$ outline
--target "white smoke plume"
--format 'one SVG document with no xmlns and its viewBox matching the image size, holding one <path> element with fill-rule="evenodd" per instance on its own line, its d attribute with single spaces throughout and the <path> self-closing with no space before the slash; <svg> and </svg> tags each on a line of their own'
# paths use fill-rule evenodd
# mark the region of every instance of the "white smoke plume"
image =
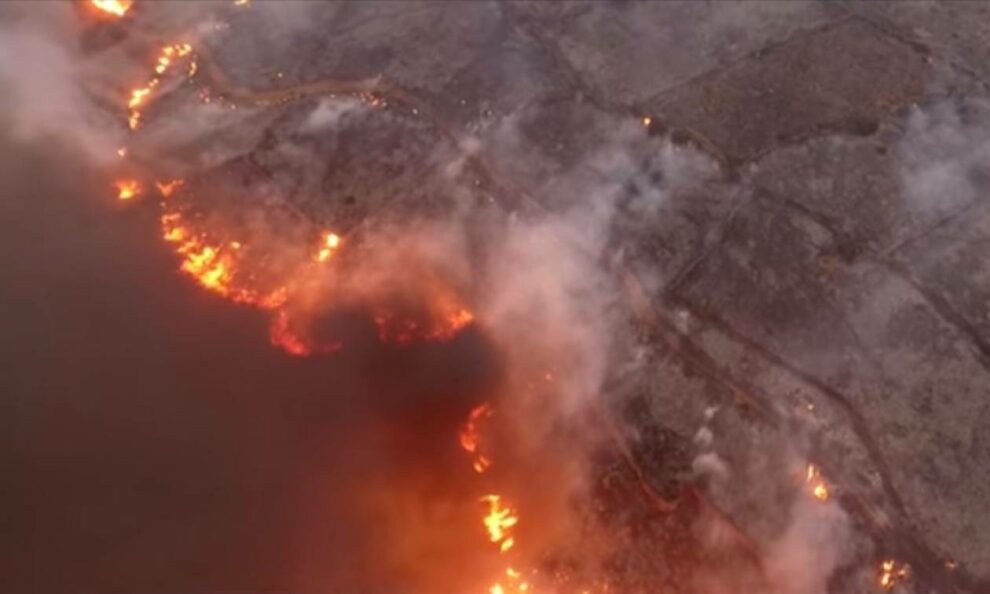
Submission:
<svg viewBox="0 0 990 594">
<path fill-rule="evenodd" d="M 924 108 L 914 107 L 907 119 L 905 133 L 900 143 L 903 191 L 909 205 L 918 212 L 925 214 L 948 214 L 982 197 L 990 179 L 990 120 L 990 105 L 984 100 L 971 100 L 965 103 L 945 100 Z"/>
<path fill-rule="evenodd" d="M 16 136 L 27 141 L 55 138 L 68 144 L 98 163 L 106 163 L 111 159 L 123 136 L 123 130 L 105 110 L 100 108 L 87 88 L 87 81 L 96 77 L 95 65 L 83 59 L 75 43 L 78 38 L 79 25 L 70 3 L 13 2 L 0 5 L 0 88 L 5 90 L 5 109 Z"/>
</svg>

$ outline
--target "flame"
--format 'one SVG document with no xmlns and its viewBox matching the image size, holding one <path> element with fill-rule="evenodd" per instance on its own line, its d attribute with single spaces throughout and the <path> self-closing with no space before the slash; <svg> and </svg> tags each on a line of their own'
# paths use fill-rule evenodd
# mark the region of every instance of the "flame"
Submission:
<svg viewBox="0 0 990 594">
<path fill-rule="evenodd" d="M 812 496 L 823 502 L 829 500 L 830 494 L 827 484 L 821 477 L 819 469 L 813 464 L 808 464 L 806 472 L 806 483 L 810 488 Z"/>
<path fill-rule="evenodd" d="M 330 258 L 340 245 L 341 241 L 340 237 L 336 234 L 331 232 L 325 232 L 323 235 L 323 241 L 319 250 L 315 258 L 317 262 L 324 262 Z"/>
<path fill-rule="evenodd" d="M 195 233 L 189 226 L 185 225 L 180 212 L 166 212 L 161 218 L 162 237 L 168 242 L 177 244 L 176 250 L 183 258 L 179 269 L 192 277 L 202 286 L 210 291 L 230 298 L 236 302 L 267 306 L 266 299 L 245 289 L 233 286 L 238 267 L 236 252 L 240 249 L 240 242 L 231 242 L 225 245 L 221 243 L 209 243 L 204 235 Z"/>
<path fill-rule="evenodd" d="M 161 48 L 156 58 L 154 69 L 156 76 L 152 77 L 144 86 L 137 87 L 131 90 L 128 102 L 129 113 L 128 118 L 128 125 L 131 130 L 137 129 L 140 124 L 142 115 L 140 110 L 150 99 L 154 90 L 161 82 L 161 78 L 174 65 L 175 61 L 192 53 L 193 49 L 191 45 L 187 43 L 167 44 Z M 191 61 L 188 73 L 190 77 L 195 73 L 195 61 Z"/>
<path fill-rule="evenodd" d="M 90 5 L 100 11 L 104 14 L 111 15 L 115 17 L 123 17 L 129 11 L 133 4 L 133 0 L 90 0 Z"/>
<path fill-rule="evenodd" d="M 287 313 L 283 310 L 279 310 L 274 318 L 270 327 L 270 341 L 272 345 L 279 347 L 288 353 L 297 356 L 307 356 L 312 352 L 309 346 L 299 337 L 291 331 Z"/>
<path fill-rule="evenodd" d="M 173 58 L 181 58 L 191 53 L 192 47 L 187 43 L 164 46 L 159 54 L 155 68 L 155 72 L 160 75 L 165 73 L 172 63 Z"/>
<path fill-rule="evenodd" d="M 120 180 L 114 183 L 118 191 L 118 199 L 122 201 L 130 200 L 136 197 L 140 192 L 140 185 L 136 180 L 130 179 Z"/>
<path fill-rule="evenodd" d="M 170 201 L 160 220 L 163 240 L 175 246 L 176 253 L 181 257 L 179 269 L 207 290 L 234 302 L 273 312 L 268 334 L 270 343 L 292 355 L 305 356 L 317 353 L 333 353 L 341 348 L 341 342 L 313 343 L 296 331 L 285 307 L 292 293 L 292 279 L 272 290 L 264 290 L 257 288 L 248 266 L 250 251 L 243 241 L 233 240 L 220 241 L 211 239 L 208 233 L 197 229 L 177 208 L 176 203 Z M 159 182 L 159 189 L 165 196 L 183 183 L 181 179 L 165 183 Z"/>
<path fill-rule="evenodd" d="M 155 185 L 163 197 L 168 197 L 177 189 L 184 184 L 184 179 L 174 179 L 167 181 L 161 181 L 155 182 Z"/>
<path fill-rule="evenodd" d="M 481 501 L 488 504 L 489 512 L 483 519 L 483 523 L 487 531 L 489 540 L 499 546 L 499 550 L 504 553 L 514 545 L 514 538 L 509 535 L 509 531 L 518 523 L 518 517 L 510 507 L 503 505 L 501 496 L 493 494 L 482 496 Z"/>
<path fill-rule="evenodd" d="M 134 89 L 131 92 L 130 98 L 128 102 L 128 107 L 134 109 L 142 105 L 146 101 L 152 90 L 158 83 L 158 79 L 153 79 L 147 86 Z"/>
<path fill-rule="evenodd" d="M 505 554 L 513 548 L 516 542 L 511 530 L 519 523 L 519 516 L 510 506 L 504 503 L 502 496 L 495 494 L 488 494 L 480 498 L 481 503 L 487 503 L 487 512 L 481 519 L 489 540 L 497 546 L 499 554 Z M 458 435 L 461 448 L 474 456 L 474 467 L 477 472 L 482 472 L 491 464 L 490 459 L 479 453 L 481 438 L 479 425 L 482 420 L 494 415 L 494 408 L 488 403 L 482 403 L 471 410 Z M 531 584 L 522 578 L 522 573 L 509 565 L 505 570 L 503 579 L 497 579 L 488 588 L 488 594 L 530 594 Z"/>
<path fill-rule="evenodd" d="M 909 566 L 905 563 L 898 568 L 895 560 L 891 559 L 886 559 L 881 564 L 879 582 L 880 587 L 885 590 L 892 590 L 898 581 L 908 577 L 909 573 Z"/>
<path fill-rule="evenodd" d="M 484 403 L 471 410 L 466 421 L 459 432 L 459 439 L 461 447 L 467 452 L 474 455 L 472 465 L 475 471 L 479 473 L 485 472 L 491 465 L 490 459 L 485 455 L 479 452 L 480 437 L 480 433 L 478 425 L 481 420 L 490 416 L 495 412 L 489 403 Z"/>
<path fill-rule="evenodd" d="M 493 584 L 488 590 L 489 594 L 527 594 L 531 588 L 530 584 L 522 578 L 522 574 L 509 566 L 505 571 L 505 585 L 500 581 Z"/>
<path fill-rule="evenodd" d="M 427 326 L 415 319 L 407 317 L 401 317 L 389 311 L 381 310 L 374 314 L 373 318 L 378 330 L 378 337 L 383 342 L 393 343 L 401 345 L 408 345 L 420 340 L 435 342 L 443 342 L 451 339 L 474 320 L 474 316 L 471 311 L 459 306 L 452 306 L 441 300 L 437 300 L 430 304 L 433 311 Z"/>
</svg>

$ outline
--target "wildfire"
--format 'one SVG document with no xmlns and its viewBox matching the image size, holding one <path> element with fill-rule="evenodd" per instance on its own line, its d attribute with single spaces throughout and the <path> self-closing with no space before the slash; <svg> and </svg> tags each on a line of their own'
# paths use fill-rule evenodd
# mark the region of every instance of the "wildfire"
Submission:
<svg viewBox="0 0 990 594">
<path fill-rule="evenodd" d="M 311 351 L 304 341 L 293 333 L 289 327 L 289 320 L 288 316 L 284 310 L 280 310 L 276 315 L 270 327 L 270 340 L 273 345 L 281 348 L 290 354 L 298 356 L 307 356 Z"/>
<path fill-rule="evenodd" d="M 530 583 L 522 579 L 522 574 L 511 567 L 506 569 L 505 574 L 505 585 L 498 581 L 489 588 L 489 594 L 525 594 L 531 591 Z"/>
<path fill-rule="evenodd" d="M 90 0 L 90 5 L 100 11 L 104 14 L 111 15 L 115 17 L 123 17 L 129 11 L 133 4 L 133 0 Z"/>
<path fill-rule="evenodd" d="M 155 88 L 160 85 L 162 76 L 174 65 L 175 61 L 191 54 L 193 49 L 189 43 L 177 43 L 163 46 L 158 53 L 154 69 L 156 76 L 152 77 L 145 85 L 131 90 L 128 102 L 129 113 L 128 120 L 128 125 L 131 130 L 135 130 L 140 124 L 142 115 L 140 109 L 149 101 Z M 195 61 L 191 61 L 189 68 L 189 76 L 195 74 Z"/>
<path fill-rule="evenodd" d="M 158 83 L 158 79 L 154 79 L 145 87 L 137 88 L 132 90 L 130 98 L 128 102 L 128 107 L 134 109 L 140 106 L 146 101 L 152 90 Z"/>
<path fill-rule="evenodd" d="M 821 477 L 818 467 L 813 464 L 808 464 L 806 472 L 806 484 L 809 485 L 810 491 L 813 496 L 820 501 L 826 501 L 830 498 L 830 493 L 827 485 Z"/>
<path fill-rule="evenodd" d="M 519 515 L 497 494 L 489 494 L 481 497 L 480 502 L 487 504 L 487 512 L 481 519 L 490 542 L 496 545 L 500 554 L 508 552 L 516 543 L 511 531 L 519 523 Z M 491 460 L 479 452 L 481 444 L 480 422 L 494 414 L 494 408 L 488 403 L 484 403 L 471 410 L 458 435 L 461 448 L 474 456 L 474 469 L 481 474 L 491 465 Z M 530 583 L 523 579 L 522 573 L 510 566 L 505 569 L 503 578 L 495 580 L 488 589 L 488 594 L 528 594 L 532 591 Z"/>
<path fill-rule="evenodd" d="M 475 471 L 481 474 L 490 467 L 491 463 L 489 458 L 479 452 L 480 438 L 480 433 L 478 425 L 482 419 L 489 417 L 495 412 L 489 403 L 484 403 L 471 410 L 467 420 L 459 432 L 459 439 L 461 447 L 467 452 L 473 455 L 474 458 L 472 464 Z"/>
<path fill-rule="evenodd" d="M 507 552 L 514 544 L 514 538 L 509 535 L 510 530 L 518 523 L 518 518 L 510 507 L 503 505 L 500 495 L 490 494 L 482 497 L 481 501 L 488 504 L 489 512 L 484 518 L 483 522 L 491 542 L 497 544 L 500 552 Z"/>
<path fill-rule="evenodd" d="M 119 180 L 114 184 L 118 191 L 118 199 L 122 201 L 130 200 L 136 197 L 140 192 L 140 185 L 136 180 L 130 179 L 125 180 Z"/>
<path fill-rule="evenodd" d="M 340 245 L 341 241 L 340 237 L 336 234 L 331 232 L 325 232 L 323 235 L 323 240 L 320 248 L 315 258 L 317 262 L 324 262 L 330 258 Z"/>
<path fill-rule="evenodd" d="M 191 45 L 185 43 L 183 44 L 177 44 L 165 47 L 160 51 L 155 68 L 155 72 L 160 75 L 164 73 L 170 66 L 174 58 L 180 58 L 189 54 L 192 50 Z"/>
<path fill-rule="evenodd" d="M 467 309 L 447 302 L 445 298 L 437 296 L 430 306 L 432 310 L 427 325 L 409 317 L 398 316 L 391 311 L 381 310 L 374 314 L 373 318 L 378 330 L 378 337 L 383 342 L 408 345 L 419 340 L 437 342 L 449 340 L 474 320 L 474 315 Z"/>
<path fill-rule="evenodd" d="M 155 182 L 155 185 L 163 197 L 167 197 L 171 196 L 173 192 L 184 184 L 184 180 L 180 179 L 174 179 L 172 180 Z"/>
<path fill-rule="evenodd" d="M 236 285 L 235 280 L 239 267 L 239 253 L 244 245 L 236 240 L 224 243 L 210 242 L 204 234 L 195 232 L 192 228 L 185 224 L 181 212 L 166 212 L 161 218 L 162 237 L 168 242 L 176 244 L 176 252 L 183 258 L 179 269 L 193 278 L 206 289 L 239 303 L 254 305 L 263 309 L 274 309 L 281 306 L 285 299 L 284 291 L 278 290 L 268 294 L 264 294 Z"/>
<path fill-rule="evenodd" d="M 893 589 L 897 582 L 909 576 L 909 567 L 906 563 L 898 566 L 895 560 L 891 559 L 886 559 L 881 564 L 879 582 L 880 587 L 885 590 L 889 590 Z"/>
</svg>

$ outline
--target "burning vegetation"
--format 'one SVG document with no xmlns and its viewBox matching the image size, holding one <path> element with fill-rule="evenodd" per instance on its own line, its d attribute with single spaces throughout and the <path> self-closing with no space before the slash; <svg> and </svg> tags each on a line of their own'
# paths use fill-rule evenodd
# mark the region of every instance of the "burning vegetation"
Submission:
<svg viewBox="0 0 990 594">
<path fill-rule="evenodd" d="M 424 254 L 413 245 L 423 233 L 397 233 L 397 238 L 368 225 L 316 219 L 287 208 L 275 214 L 269 200 L 263 223 L 243 215 L 260 182 L 235 189 L 234 207 L 210 209 L 223 185 L 194 170 L 190 176 L 155 175 L 151 166 L 143 178 L 121 178 L 114 183 L 118 200 L 135 203 L 158 201 L 160 238 L 174 251 L 180 273 L 212 296 L 267 314 L 269 343 L 292 357 L 332 356 L 349 348 L 349 335 L 335 332 L 334 320 L 341 312 L 359 311 L 375 339 L 383 345 L 405 349 L 448 344 L 473 327 L 499 335 L 498 317 L 474 306 L 475 297 L 460 274 L 449 272 L 446 254 Z M 513 444 L 512 463 L 504 464 L 492 426 L 518 424 L 552 417 L 547 400 L 567 398 L 568 378 L 560 378 L 556 369 L 583 371 L 581 358 L 560 345 L 557 335 L 533 336 L 534 345 L 494 339 L 509 360 L 504 400 L 523 405 L 505 415 L 499 401 L 486 401 L 472 408 L 454 436 L 474 471 L 464 481 L 476 481 L 480 495 L 468 501 L 480 506 L 471 533 L 484 542 L 492 558 L 484 565 L 481 594 L 529 594 L 539 591 L 569 594 L 646 591 L 612 579 L 610 572 L 630 564 L 623 552 L 608 550 L 645 542 L 692 569 L 681 574 L 664 567 L 663 579 L 689 582 L 705 571 L 708 556 L 722 558 L 731 569 L 766 585 L 761 550 L 696 489 L 677 482 L 680 493 L 669 502 L 646 480 L 642 461 L 623 444 L 611 448 L 600 485 L 594 485 L 594 504 L 572 504 L 569 490 L 555 484 L 563 492 L 552 513 L 581 516 L 580 527 L 593 535 L 570 550 L 554 542 L 562 551 L 524 550 L 524 529 L 544 519 L 526 508 L 540 508 L 524 496 L 516 498 L 520 480 L 500 481 L 513 473 L 519 450 L 538 458 L 545 453 Z M 120 98 L 122 124 L 135 139 L 157 115 L 147 110 L 182 85 L 192 85 L 210 66 L 192 41 L 170 41 L 159 46 L 144 78 Z M 824 507 L 837 505 L 832 487 L 816 464 L 806 464 L 803 490 Z M 376 109 L 390 108 L 389 99 L 358 84 L 330 86 L 334 98 L 340 93 Z M 908 578 L 908 566 L 885 559 L 879 568 L 878 589 L 889 590 Z M 130 0 L 90 0 L 91 7 L 111 18 L 124 17 L 134 7 Z M 252 105 L 270 109 L 313 91 L 312 84 L 294 94 L 257 94 Z M 195 90 L 201 101 L 237 107 L 231 93 L 214 92 L 207 80 Z M 590 576 L 584 571 L 581 546 L 597 547 Z M 555 418 L 547 433 L 580 433 Z M 618 536 L 602 536 L 601 523 L 614 522 Z M 402 93 L 395 93 L 394 104 L 414 104 Z M 132 149 L 124 146 L 116 153 L 128 162 Z M 584 443 L 583 437 L 568 436 L 561 443 Z M 719 537 L 697 536 L 701 525 Z M 654 120 L 644 115 L 641 126 L 650 129 Z M 505 333 L 515 340 L 523 333 Z"/>
<path fill-rule="evenodd" d="M 134 0 L 89 0 L 89 5 L 94 9 L 97 14 L 103 15 L 109 18 L 119 18 L 125 16 L 134 4 Z"/>
</svg>

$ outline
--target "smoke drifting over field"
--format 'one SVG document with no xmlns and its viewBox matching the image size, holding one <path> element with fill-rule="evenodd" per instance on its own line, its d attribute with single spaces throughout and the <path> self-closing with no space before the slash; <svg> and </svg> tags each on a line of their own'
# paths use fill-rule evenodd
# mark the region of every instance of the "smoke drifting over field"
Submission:
<svg viewBox="0 0 990 594">
<path fill-rule="evenodd" d="M 718 175 L 715 160 L 650 132 L 638 118 L 616 118 L 597 148 L 520 190 L 503 178 L 540 172 L 525 153 L 524 107 L 470 133 L 425 110 L 423 101 L 381 79 L 356 90 L 272 98 L 258 81 L 230 83 L 226 96 L 207 93 L 222 77 L 208 53 L 220 54 L 241 10 L 260 10 L 280 48 L 311 26 L 312 3 L 192 7 L 182 3 L 148 5 L 121 22 L 99 22 L 86 8 L 71 4 L 4 5 L 0 36 L 0 78 L 9 133 L 3 144 L 4 216 L 15 223 L 4 237 L 6 362 L 14 414 L 4 415 L 17 444 L 13 508 L 34 499 L 39 521 L 14 523 L 31 560 L 12 571 L 22 591 L 463 593 L 605 592 L 620 544 L 593 504 L 603 450 L 614 457 L 639 436 L 616 415 L 627 395 L 605 389 L 637 371 L 635 325 L 619 279 L 627 264 L 615 228 L 656 217 L 670 196 L 697 179 Z M 815 501 L 797 480 L 790 507 L 765 511 L 787 516 L 778 535 L 741 562 L 739 536 L 712 512 L 694 525 L 700 557 L 738 561 L 688 575 L 683 591 L 730 592 L 741 581 L 777 594 L 823 594 L 834 569 L 847 561 L 848 518 L 835 501 Z M 162 77 L 134 132 L 128 131 L 127 93 L 147 80 L 159 45 L 184 42 L 194 47 L 179 77 Z M 709 433 L 698 450 L 695 478 L 711 474 L 711 490 L 747 488 L 732 481 L 747 474 L 704 450 L 721 436 Z M 481 522 L 493 493 L 518 514 L 509 548 Z M 360 182 L 381 199 L 345 225 L 333 218 Z M 143 190 L 134 204 L 116 204 L 106 189 L 121 174 L 136 178 Z M 466 418 L 487 402 L 476 452 L 458 443 Z M 170 197 L 153 182 L 182 179 Z M 363 157 L 372 171 L 347 169 Z M 772 468 L 776 482 L 793 469 Z M 484 472 L 471 466 L 485 455 Z"/>
</svg>

